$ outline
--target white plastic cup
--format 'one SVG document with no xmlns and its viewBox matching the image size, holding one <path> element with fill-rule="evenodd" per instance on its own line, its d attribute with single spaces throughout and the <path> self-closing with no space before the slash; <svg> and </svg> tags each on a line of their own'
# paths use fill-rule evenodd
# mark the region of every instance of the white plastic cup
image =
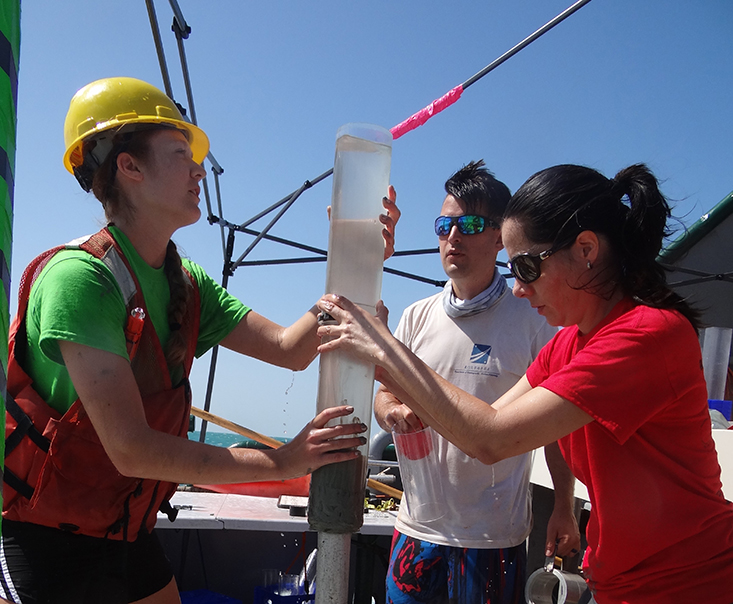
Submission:
<svg viewBox="0 0 733 604">
<path fill-rule="evenodd" d="M 292 574 L 281 574 L 279 578 L 277 591 L 276 594 L 282 596 L 300 595 L 300 588 L 298 579 L 299 579 L 298 575 Z"/>
<path fill-rule="evenodd" d="M 281 574 L 280 570 L 276 569 L 261 569 L 259 572 L 259 582 L 263 588 L 264 587 L 273 590 L 278 586 L 279 580 Z"/>
<path fill-rule="evenodd" d="M 528 604 L 577 604 L 587 589 L 586 582 L 582 576 L 557 569 L 548 572 L 544 568 L 540 568 L 530 575 L 527 581 L 525 589 L 525 597 Z"/>
<path fill-rule="evenodd" d="M 420 430 L 406 433 L 402 433 L 392 430 L 392 436 L 398 459 L 404 494 L 404 501 L 411 517 L 420 522 L 429 522 L 437 520 L 445 515 L 445 500 L 439 476 L 437 449 L 437 435 L 429 426 Z"/>
</svg>

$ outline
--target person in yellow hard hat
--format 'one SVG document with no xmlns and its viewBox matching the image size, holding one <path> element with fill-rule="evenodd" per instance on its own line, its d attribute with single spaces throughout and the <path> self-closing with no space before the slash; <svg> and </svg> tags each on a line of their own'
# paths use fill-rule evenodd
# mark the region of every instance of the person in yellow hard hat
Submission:
<svg viewBox="0 0 733 604">
<path fill-rule="evenodd" d="M 253 311 L 220 287 L 196 264 L 180 257 L 170 236 L 199 219 L 199 187 L 209 143 L 203 131 L 185 121 L 175 104 L 157 88 L 132 78 L 109 78 L 88 84 L 73 97 L 65 124 L 66 151 L 63 161 L 85 190 L 93 192 L 103 205 L 108 225 L 96 234 L 45 252 L 30 264 L 20 285 L 18 312 L 11 329 L 8 383 L 7 447 L 2 537 L 0 595 L 15 603 L 180 603 L 171 568 L 153 532 L 158 509 L 170 511 L 169 499 L 178 483 L 232 483 L 290 478 L 303 475 L 323 465 L 355 458 L 366 426 L 352 423 L 327 428 L 329 420 L 352 413 L 349 406 L 320 412 L 291 442 L 276 450 L 224 449 L 186 440 L 191 397 L 188 378 L 193 359 L 217 344 L 246 355 L 294 370 L 303 369 L 314 359 L 319 341 L 315 306 L 290 327 L 280 327 Z M 394 227 L 399 215 L 391 186 L 383 219 L 386 257 L 393 252 Z"/>
</svg>

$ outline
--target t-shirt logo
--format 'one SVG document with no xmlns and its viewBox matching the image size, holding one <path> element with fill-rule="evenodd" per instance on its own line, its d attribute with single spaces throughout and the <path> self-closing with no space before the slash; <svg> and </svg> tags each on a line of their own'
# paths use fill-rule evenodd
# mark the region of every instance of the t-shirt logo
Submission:
<svg viewBox="0 0 733 604">
<path fill-rule="evenodd" d="M 470 358 L 470 362 L 474 364 L 482 364 L 486 365 L 488 362 L 490 354 L 492 347 L 489 345 L 478 344 L 474 344 L 473 350 Z"/>
</svg>

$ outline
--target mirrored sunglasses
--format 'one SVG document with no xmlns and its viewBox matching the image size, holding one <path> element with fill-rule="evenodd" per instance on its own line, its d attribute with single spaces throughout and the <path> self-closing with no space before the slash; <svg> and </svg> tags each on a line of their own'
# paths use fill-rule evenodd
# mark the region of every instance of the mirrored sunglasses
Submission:
<svg viewBox="0 0 733 604">
<path fill-rule="evenodd" d="M 500 225 L 494 221 L 486 217 L 470 214 L 459 216 L 439 216 L 435 222 L 435 231 L 438 236 L 447 236 L 450 232 L 453 226 L 456 225 L 460 233 L 464 235 L 472 235 L 482 233 L 486 227 L 499 229 Z"/>
</svg>

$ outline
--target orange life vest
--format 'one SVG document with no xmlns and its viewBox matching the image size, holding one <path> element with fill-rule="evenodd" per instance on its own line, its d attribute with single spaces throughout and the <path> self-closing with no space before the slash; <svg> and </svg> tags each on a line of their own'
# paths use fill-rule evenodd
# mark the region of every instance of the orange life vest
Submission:
<svg viewBox="0 0 733 604">
<path fill-rule="evenodd" d="M 140 320 L 130 314 L 125 328 L 132 369 L 140 391 L 148 423 L 154 430 L 185 437 L 188 429 L 190 409 L 190 390 L 188 379 L 198 337 L 200 310 L 199 292 L 194 279 L 183 269 L 191 290 L 185 317 L 180 326 L 188 345 L 183 367 L 184 379 L 177 385 L 172 384 L 164 353 L 147 312 L 139 284 L 127 260 L 107 228 L 91 236 L 44 252 L 29 265 L 20 282 L 18 312 L 10 327 L 6 416 L 6 440 L 3 501 L 3 518 L 53 527 L 91 536 L 133 541 L 140 531 L 151 531 L 156 521 L 158 508 L 164 508 L 178 485 L 168 482 L 127 477 L 120 474 L 107 455 L 81 402 L 78 398 L 63 416 L 47 404 L 33 388 L 33 382 L 22 367 L 22 349 L 26 344 L 25 317 L 32 284 L 53 255 L 63 249 L 81 249 L 104 262 L 117 280 L 130 313 L 139 308 L 146 312 L 140 329 Z"/>
</svg>

